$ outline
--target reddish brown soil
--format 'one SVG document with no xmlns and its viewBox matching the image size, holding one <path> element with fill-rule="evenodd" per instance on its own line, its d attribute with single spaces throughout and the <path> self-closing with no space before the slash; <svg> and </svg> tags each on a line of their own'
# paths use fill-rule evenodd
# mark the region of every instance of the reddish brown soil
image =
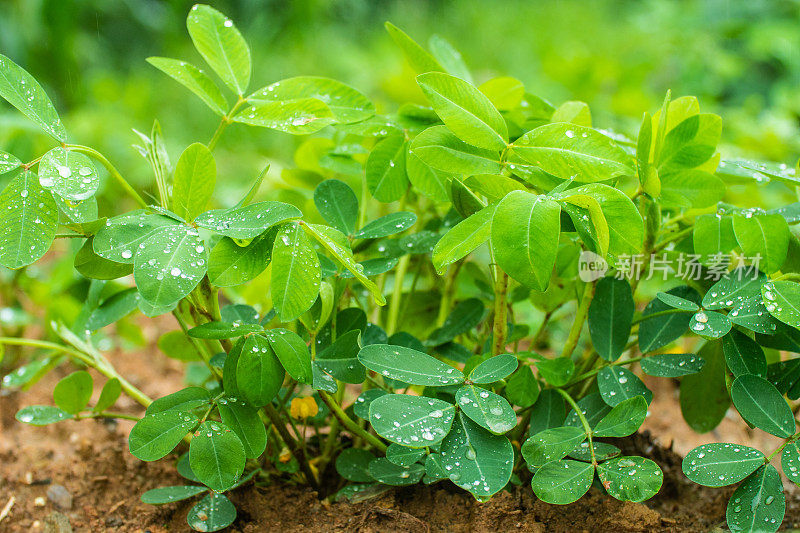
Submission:
<svg viewBox="0 0 800 533">
<path fill-rule="evenodd" d="M 279 483 L 260 489 L 250 484 L 231 493 L 240 516 L 229 531 L 244 532 L 356 531 L 361 532 L 485 532 L 508 531 L 543 532 L 606 532 L 707 531 L 723 525 L 726 500 L 732 489 L 706 489 L 687 482 L 680 471 L 680 457 L 645 434 L 621 443 L 631 451 L 654 458 L 666 473 L 660 495 L 645 504 L 620 503 L 594 489 L 571 506 L 552 506 L 537 500 L 528 486 L 511 493 L 501 493 L 485 505 L 447 483 L 393 490 L 367 502 L 324 504 L 310 489 Z M 189 531 L 184 518 L 191 504 L 186 502 L 155 507 L 140 503 L 141 492 L 159 486 L 183 483 L 168 459 L 151 464 L 138 461 L 127 452 L 127 434 L 131 423 L 109 424 L 96 421 L 66 422 L 39 429 L 17 423 L 12 416 L 21 405 L 49 404 L 51 388 L 60 375 L 50 375 L 28 391 L 0 396 L 0 510 L 13 496 L 15 503 L 0 525 L 0 532 L 62 531 L 51 524 L 65 515 L 75 532 L 109 531 L 151 533 Z M 669 380 L 649 384 L 658 389 L 647 425 L 663 442 L 673 442 L 681 453 L 702 442 L 720 438 L 745 443 L 746 434 L 732 420 L 719 428 L 722 433 L 695 437 L 682 424 Z M 147 357 L 146 362 L 133 355 L 117 355 L 112 362 L 148 394 L 162 394 L 180 388 L 180 366 L 162 357 Z M 65 486 L 75 501 L 71 509 L 57 509 L 45 494 L 53 483 Z M 785 526 L 790 527 L 800 522 L 800 497 L 790 491 Z M 139 413 L 134 404 L 123 397 L 116 407 L 123 412 Z"/>
</svg>

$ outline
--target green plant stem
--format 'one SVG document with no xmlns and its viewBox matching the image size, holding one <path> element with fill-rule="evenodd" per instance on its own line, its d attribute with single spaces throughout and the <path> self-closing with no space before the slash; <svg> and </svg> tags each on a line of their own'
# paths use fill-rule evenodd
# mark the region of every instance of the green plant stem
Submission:
<svg viewBox="0 0 800 533">
<path fill-rule="evenodd" d="M 73 151 L 89 155 L 101 163 L 107 170 L 113 179 L 115 179 L 130 197 L 142 207 L 147 208 L 148 204 L 124 178 L 118 170 L 110 163 L 108 159 L 95 149 L 80 145 L 74 145 L 68 144 L 67 148 Z"/>
<path fill-rule="evenodd" d="M 508 331 L 507 316 L 507 304 L 508 276 L 499 266 L 495 265 L 495 284 L 494 291 L 495 295 L 494 308 L 493 337 L 493 342 L 492 355 L 495 356 L 501 353 L 505 352 L 505 348 Z"/>
<path fill-rule="evenodd" d="M 213 151 L 226 128 L 232 122 L 232 118 L 236 112 L 246 101 L 241 95 L 240 95 L 231 110 L 224 116 L 222 118 L 212 137 L 207 144 L 208 151 Z"/>
<path fill-rule="evenodd" d="M 767 464 L 777 455 L 782 452 L 785 447 L 792 442 L 800 438 L 800 432 L 798 432 L 786 439 L 784 441 L 781 445 L 766 457 L 764 462 Z"/>
<path fill-rule="evenodd" d="M 773 281 L 800 281 L 800 273 L 785 273 L 781 275 L 774 278 Z"/>
<path fill-rule="evenodd" d="M 401 258 L 395 271 L 395 275 L 392 295 L 387 322 L 386 332 L 389 336 L 396 332 L 399 315 L 400 306 L 402 299 L 403 282 L 410 262 L 410 255 L 406 254 Z"/>
<path fill-rule="evenodd" d="M 142 406 L 147 407 L 152 403 L 152 399 L 150 398 L 120 375 L 108 361 L 97 352 L 89 353 L 80 350 L 75 347 L 71 347 L 55 343 L 33 339 L 0 337 L 0 345 L 10 345 L 49 349 L 62 352 L 75 358 L 110 379 L 115 378 L 119 380 L 122 390 L 130 397 Z"/>
<path fill-rule="evenodd" d="M 569 403 L 579 418 L 586 434 L 589 445 L 590 452 L 593 465 L 597 465 L 592 439 L 592 430 L 582 411 L 578 405 L 569 394 L 560 388 L 554 389 Z"/>
<path fill-rule="evenodd" d="M 380 451 L 380 452 L 385 453 L 387 446 L 376 437 L 362 428 L 348 416 L 331 395 L 324 391 L 319 391 L 319 395 L 342 425 L 355 436 L 359 436 L 366 442 Z"/>
<path fill-rule="evenodd" d="M 315 490 L 319 490 L 319 483 L 302 449 L 288 431 L 278 412 L 273 405 L 270 404 L 264 407 L 265 412 L 278 433 L 298 462 L 308 482 Z"/>
<path fill-rule="evenodd" d="M 655 253 L 661 251 L 665 248 L 671 243 L 684 237 L 690 234 L 694 231 L 694 227 L 691 226 L 680 231 L 669 234 L 666 239 L 660 242 L 654 246 L 651 253 Z"/>
<path fill-rule="evenodd" d="M 173 315 L 179 324 L 184 334 L 189 340 L 206 366 L 217 379 L 217 380 L 221 380 L 222 376 L 220 369 L 213 366 L 210 362 L 212 355 L 205 344 L 204 344 L 198 339 L 189 335 L 188 332 L 188 326 L 183 312 L 179 310 L 180 305 L 173 310 Z"/>
<path fill-rule="evenodd" d="M 445 280 L 445 284 L 442 290 L 437 320 L 437 327 L 441 327 L 449 314 L 455 287 L 455 283 L 460 270 L 463 264 L 463 261 L 459 261 L 449 267 Z"/>
<path fill-rule="evenodd" d="M 560 357 L 570 357 L 578 343 L 582 329 L 587 317 L 588 309 L 594 296 L 595 288 L 595 283 L 586 283 L 584 290 L 583 295 L 576 311 L 576 315 L 561 353 Z"/>
</svg>

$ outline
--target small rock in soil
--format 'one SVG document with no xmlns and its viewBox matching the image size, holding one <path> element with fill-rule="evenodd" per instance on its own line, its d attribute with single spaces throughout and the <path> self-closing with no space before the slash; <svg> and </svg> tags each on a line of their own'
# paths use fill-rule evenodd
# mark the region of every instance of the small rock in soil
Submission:
<svg viewBox="0 0 800 533">
<path fill-rule="evenodd" d="M 123 523 L 124 523 L 122 519 L 116 516 L 110 516 L 112 517 L 108 517 L 105 521 L 105 525 L 108 527 L 118 527 L 123 525 Z"/>
<path fill-rule="evenodd" d="M 43 533 L 73 533 L 73 530 L 70 524 L 69 518 L 63 514 L 58 512 L 52 512 L 44 521 Z"/>
<path fill-rule="evenodd" d="M 64 510 L 72 509 L 73 503 L 73 498 L 69 491 L 63 485 L 54 484 L 49 487 L 47 491 L 47 497 L 58 507 Z"/>
</svg>

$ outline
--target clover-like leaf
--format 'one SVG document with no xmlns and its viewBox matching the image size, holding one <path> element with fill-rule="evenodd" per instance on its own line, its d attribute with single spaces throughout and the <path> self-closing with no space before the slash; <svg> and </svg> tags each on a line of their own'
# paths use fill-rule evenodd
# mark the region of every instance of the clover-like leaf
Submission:
<svg viewBox="0 0 800 533">
<path fill-rule="evenodd" d="M 735 407 L 746 421 L 764 431 L 773 435 L 783 438 L 788 438 L 796 432 L 796 423 L 792 412 L 785 400 L 775 387 L 770 382 L 763 378 L 752 374 L 743 374 L 736 378 L 731 387 L 730 394 Z"/>
<path fill-rule="evenodd" d="M 512 429 L 516 425 L 517 419 L 516 414 L 506 399 L 495 393 L 473 385 L 468 385 L 458 389 L 455 395 L 456 401 L 461 411 L 476 423 L 495 434 L 502 434 Z"/>
<path fill-rule="evenodd" d="M 586 439 L 586 434 L 582 428 L 572 427 L 559 427 L 545 430 L 529 437 L 522 446 L 521 451 L 523 457 L 528 464 L 530 468 L 539 468 L 552 461 L 558 461 L 570 453 L 579 444 Z"/>
<path fill-rule="evenodd" d="M 785 497 L 779 473 L 772 465 L 767 464 L 762 466 L 747 478 L 734 492 L 729 501 L 726 512 L 726 518 L 728 526 L 731 531 L 751 531 L 774 532 L 780 528 L 785 512 Z"/>
<path fill-rule="evenodd" d="M 598 476 L 609 495 L 619 500 L 626 501 L 639 502 L 649 499 L 657 494 L 663 482 L 663 473 L 657 464 L 650 459 L 633 456 L 626 456 L 613 459 L 598 465 L 597 470 Z"/>
<path fill-rule="evenodd" d="M 713 487 L 721 487 L 737 483 L 744 479 L 764 464 L 764 454 L 758 450 L 747 446 L 728 443 L 711 443 L 694 448 L 683 459 L 682 468 L 685 475 L 691 480 L 701 485 Z"/>
<path fill-rule="evenodd" d="M 450 403 L 433 398 L 396 394 L 388 394 L 377 398 L 372 401 L 369 408 L 369 421 L 377 433 L 388 440 L 409 447 L 425 447 L 439 443 L 449 433 L 455 414 L 455 407 Z"/>
<path fill-rule="evenodd" d="M 442 386 L 458 384 L 464 382 L 464 376 L 459 370 L 438 360 L 431 356 L 413 349 L 401 346 L 382 344 L 373 344 L 362 348 L 358 354 L 358 359 L 365 367 L 386 377 L 411 384 L 430 386 Z"/>
<path fill-rule="evenodd" d="M 575 502 L 587 492 L 591 485 L 594 475 L 594 465 L 571 460 L 561 460 L 547 463 L 538 470 L 532 479 L 532 488 L 537 497 L 546 503 L 563 505 Z"/>
<path fill-rule="evenodd" d="M 235 520 L 237 515 L 235 507 L 226 496 L 215 492 L 211 492 L 202 499 L 191 509 L 187 515 L 187 521 L 188 525 L 197 531 L 210 532 L 218 531 L 227 527 Z"/>
</svg>

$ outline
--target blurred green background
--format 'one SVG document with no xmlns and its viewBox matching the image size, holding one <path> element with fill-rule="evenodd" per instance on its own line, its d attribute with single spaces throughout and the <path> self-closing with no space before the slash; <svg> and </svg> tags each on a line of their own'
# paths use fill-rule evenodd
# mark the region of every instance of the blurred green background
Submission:
<svg viewBox="0 0 800 533">
<path fill-rule="evenodd" d="M 557 103 L 576 98 L 591 104 L 595 126 L 635 134 L 643 111 L 656 111 L 668 87 L 676 95 L 698 95 L 702 109 L 723 115 L 723 156 L 760 158 L 794 164 L 800 152 L 798 121 L 800 114 L 800 1 L 786 0 L 604 0 L 517 1 L 341 0 L 226 0 L 209 3 L 232 18 L 251 45 L 254 65 L 252 89 L 295 75 L 323 75 L 343 80 L 373 98 L 381 111 L 394 111 L 397 101 L 422 98 L 399 50 L 384 31 L 383 22 L 389 19 L 423 44 L 436 32 L 460 50 L 479 83 L 496 75 L 511 75 L 523 81 L 528 91 Z M 94 146 L 108 155 L 133 182 L 148 183 L 150 170 L 131 145 L 137 141 L 132 128 L 148 132 L 155 117 L 161 122 L 173 159 L 189 142 L 209 140 L 218 119 L 190 93 L 143 61 L 150 55 L 171 56 L 202 64 L 187 35 L 184 21 L 192 1 L 126 0 L 0 0 L 0 50 L 40 79 L 62 113 L 73 142 Z M 274 169 L 291 162 L 291 148 L 298 140 L 280 133 L 237 125 L 228 130 L 218 152 L 222 181 L 245 184 L 271 159 Z M 42 152 L 48 142 L 10 106 L 0 104 L 0 147 L 26 159 Z"/>
</svg>

